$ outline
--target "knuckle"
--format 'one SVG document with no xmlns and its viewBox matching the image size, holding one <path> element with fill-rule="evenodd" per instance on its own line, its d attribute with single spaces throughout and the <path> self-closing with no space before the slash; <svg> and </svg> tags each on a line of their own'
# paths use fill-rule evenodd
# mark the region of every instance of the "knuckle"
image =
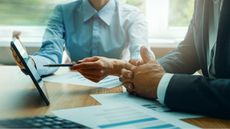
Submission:
<svg viewBox="0 0 230 129">
<path fill-rule="evenodd" d="M 99 74 L 102 75 L 104 75 L 105 71 L 104 73 L 104 70 L 100 70 Z"/>
<path fill-rule="evenodd" d="M 124 75 L 125 78 L 128 78 L 129 74 L 129 72 L 126 72 Z"/>
<path fill-rule="evenodd" d="M 124 74 L 125 73 L 125 69 L 123 67 L 121 70 L 121 74 Z"/>
<path fill-rule="evenodd" d="M 125 88 L 128 88 L 128 83 L 124 82 L 123 85 Z"/>
<path fill-rule="evenodd" d="M 93 59 L 98 60 L 99 58 L 99 56 L 93 56 Z"/>
<path fill-rule="evenodd" d="M 99 60 L 97 64 L 99 68 L 104 68 L 104 64 L 100 61 Z"/>
</svg>

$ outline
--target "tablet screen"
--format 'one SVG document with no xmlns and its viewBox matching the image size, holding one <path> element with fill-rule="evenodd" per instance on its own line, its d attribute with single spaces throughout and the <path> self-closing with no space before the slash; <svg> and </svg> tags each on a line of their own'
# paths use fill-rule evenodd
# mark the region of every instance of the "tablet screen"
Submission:
<svg viewBox="0 0 230 129">
<path fill-rule="evenodd" d="M 46 89 L 43 83 L 42 79 L 38 73 L 34 65 L 33 61 L 29 56 L 23 46 L 19 40 L 15 39 L 15 40 L 11 42 L 11 46 L 15 51 L 25 68 L 25 70 L 31 78 L 39 92 L 41 96 L 47 105 L 49 104 L 47 93 Z"/>
</svg>

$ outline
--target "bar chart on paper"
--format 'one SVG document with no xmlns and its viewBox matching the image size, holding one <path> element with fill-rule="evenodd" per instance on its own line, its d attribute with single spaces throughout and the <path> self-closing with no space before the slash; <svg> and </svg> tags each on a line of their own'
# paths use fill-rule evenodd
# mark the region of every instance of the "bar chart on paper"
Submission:
<svg viewBox="0 0 230 129">
<path fill-rule="evenodd" d="M 123 93 L 119 93 L 103 94 L 97 94 L 91 95 L 93 98 L 97 100 L 100 104 L 105 105 L 113 105 L 118 104 L 131 105 L 135 106 L 137 105 L 161 114 L 161 116 L 170 117 L 174 118 L 175 119 L 179 119 L 196 118 L 201 117 L 201 115 L 191 114 L 187 113 L 177 112 L 172 111 L 167 107 L 166 106 L 161 104 L 157 101 L 148 100 L 135 96 L 128 94 L 130 93 L 124 92 Z"/>
<path fill-rule="evenodd" d="M 124 107 L 126 108 L 117 108 L 105 110 L 104 111 L 103 113 L 98 113 L 97 115 L 100 117 L 107 119 L 110 122 L 98 125 L 99 128 L 104 128 L 102 129 L 111 128 L 139 128 L 143 129 L 158 128 L 180 128 L 176 126 L 165 122 L 154 117 L 149 116 L 142 113 L 136 110 L 130 108 Z"/>
<path fill-rule="evenodd" d="M 163 128 L 168 128 L 172 129 L 185 128 L 196 128 L 196 127 L 181 121 L 177 120 L 167 119 L 167 120 L 162 118 L 159 114 L 151 112 L 152 113 L 146 112 L 145 113 L 144 108 L 139 107 L 121 106 L 105 106 L 101 105 L 103 106 L 97 106 L 81 108 L 71 109 L 56 111 L 55 110 L 54 114 L 60 117 L 86 125 L 93 128 L 99 128 L 103 129 L 112 128 L 133 128 L 142 129 Z"/>
</svg>

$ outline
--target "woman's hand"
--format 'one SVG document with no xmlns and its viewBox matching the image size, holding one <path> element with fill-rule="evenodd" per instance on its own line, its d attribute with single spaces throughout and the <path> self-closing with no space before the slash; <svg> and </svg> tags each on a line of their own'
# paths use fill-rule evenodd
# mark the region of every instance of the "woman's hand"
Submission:
<svg viewBox="0 0 230 129">
<path fill-rule="evenodd" d="M 13 57 L 14 58 L 16 63 L 20 68 L 22 70 L 26 69 L 24 67 L 24 66 L 17 55 L 13 48 L 11 48 L 12 53 Z M 13 31 L 12 36 L 13 39 L 15 39 L 15 38 L 19 40 L 20 42 L 20 38 L 21 32 L 19 31 Z"/>
<path fill-rule="evenodd" d="M 27 74 L 24 66 L 20 59 L 13 48 L 10 48 L 14 59 L 16 63 L 20 68 L 22 71 L 23 72 L 26 74 Z M 19 31 L 14 31 L 12 35 L 12 38 L 15 39 L 19 40 L 19 42 L 21 42 L 20 39 L 21 32 Z M 32 60 L 35 67 L 35 63 L 33 59 Z"/>
<path fill-rule="evenodd" d="M 106 76 L 111 75 L 118 75 L 119 77 L 122 67 L 122 66 L 124 62 L 122 60 L 112 59 L 104 57 L 100 57 L 96 56 L 94 57 L 86 58 L 82 60 L 81 60 L 77 62 L 81 62 L 81 63 L 74 65 L 71 69 L 71 70 L 80 72 L 83 76 L 92 81 L 97 82 L 98 82 L 106 77 Z"/>
</svg>

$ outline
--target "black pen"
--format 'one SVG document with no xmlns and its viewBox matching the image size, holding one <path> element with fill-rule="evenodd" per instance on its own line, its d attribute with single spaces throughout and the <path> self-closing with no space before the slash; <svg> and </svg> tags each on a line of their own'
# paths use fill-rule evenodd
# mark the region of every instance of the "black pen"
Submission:
<svg viewBox="0 0 230 129">
<path fill-rule="evenodd" d="M 79 61 L 76 63 L 76 62 L 68 64 L 49 64 L 43 66 L 45 67 L 71 67 L 75 65 L 76 64 L 78 64 L 82 62 L 80 61 Z"/>
<path fill-rule="evenodd" d="M 76 64 L 46 64 L 48 65 L 44 65 L 44 67 L 71 67 L 75 65 Z"/>
</svg>

